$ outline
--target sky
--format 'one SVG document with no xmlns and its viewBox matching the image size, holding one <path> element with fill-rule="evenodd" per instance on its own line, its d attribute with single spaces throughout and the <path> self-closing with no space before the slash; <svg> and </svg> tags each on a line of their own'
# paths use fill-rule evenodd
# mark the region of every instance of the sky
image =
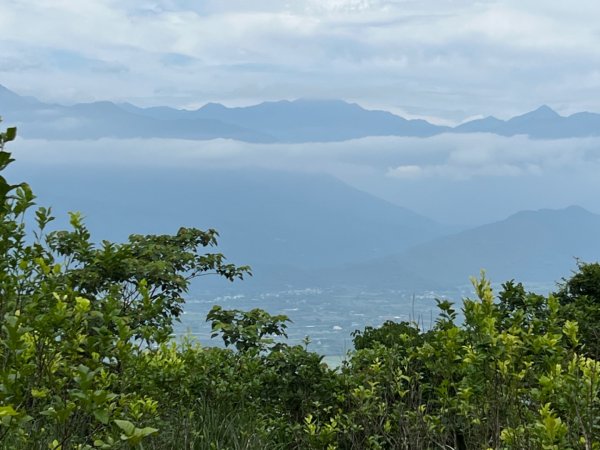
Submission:
<svg viewBox="0 0 600 450">
<path fill-rule="evenodd" d="M 158 0 L 141 2 L 129 0 L 3 0 L 0 15 L 0 83 L 19 93 L 62 103 L 102 100 L 129 101 L 142 106 L 161 105 L 192 108 L 214 100 L 230 105 L 251 104 L 266 100 L 301 98 L 339 98 L 358 102 L 364 106 L 389 110 L 410 117 L 422 117 L 449 124 L 491 114 L 504 118 L 547 104 L 563 114 L 584 110 L 600 111 L 600 3 L 596 0 L 501 0 Z"/>
<path fill-rule="evenodd" d="M 506 118 L 532 110 L 545 103 L 564 115 L 584 110 L 600 112 L 600 1 L 586 0 L 322 0 L 3 0 L 0 12 L 0 84 L 22 95 L 31 95 L 48 102 L 69 103 L 109 100 L 146 106 L 159 105 L 193 108 L 215 101 L 231 106 L 253 104 L 268 100 L 307 98 L 334 98 L 357 102 L 368 108 L 381 108 L 409 118 L 422 117 L 439 124 L 456 124 L 469 119 L 491 115 Z M 127 164 L 136 171 L 149 162 L 167 167 L 238 167 L 327 172 L 353 186 L 446 223 L 472 225 L 498 220 L 521 209 L 562 208 L 576 203 L 600 214 L 600 177 L 600 140 L 595 138 L 548 141 L 483 135 L 444 135 L 426 139 L 374 138 L 331 144 L 256 145 L 220 140 L 207 142 L 144 140 L 82 142 L 20 141 L 18 161 L 26 166 L 49 164 Z"/>
</svg>

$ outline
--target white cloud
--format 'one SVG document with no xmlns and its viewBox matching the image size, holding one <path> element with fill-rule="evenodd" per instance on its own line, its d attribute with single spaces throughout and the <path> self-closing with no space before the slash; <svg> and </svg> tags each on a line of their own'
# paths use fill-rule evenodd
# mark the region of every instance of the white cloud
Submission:
<svg viewBox="0 0 600 450">
<path fill-rule="evenodd" d="M 53 100 L 81 100 L 102 99 L 131 100 L 147 104 L 193 105 L 213 100 L 237 103 L 279 98 L 314 97 L 338 97 L 410 111 L 419 108 L 455 121 L 474 114 L 510 115 L 546 103 L 565 111 L 586 109 L 600 110 L 600 100 L 595 94 L 600 87 L 598 46 L 600 41 L 596 18 L 600 15 L 600 3 L 583 0 L 576 7 L 566 2 L 529 1 L 365 0 L 214 0 L 199 2 L 188 0 L 156 0 L 141 7 L 139 2 L 106 0 L 57 1 L 33 0 L 11 0 L 3 4 L 0 20 L 0 39 L 5 63 L 0 62 L 0 82 L 15 90 Z M 70 57 L 84 60 L 75 68 L 68 63 Z M 167 55 L 178 55 L 187 63 L 179 64 Z M 119 68 L 119 72 L 98 70 L 98 66 Z"/>
<path fill-rule="evenodd" d="M 530 140 L 522 136 L 507 138 L 489 135 L 442 135 L 427 139 L 407 138 L 370 138 L 338 143 L 281 145 L 247 144 L 228 140 L 196 141 L 151 139 L 80 141 L 50 141 L 18 139 L 10 148 L 17 161 L 10 167 L 9 180 L 32 180 L 36 173 L 52 173 L 52 168 L 59 165 L 61 173 L 76 172 L 83 168 L 110 172 L 113 168 L 122 167 L 132 171 L 142 171 L 152 167 L 167 171 L 221 169 L 249 170 L 260 169 L 319 172 L 328 173 L 358 188 L 441 221 L 464 224 L 475 224 L 497 220 L 522 209 L 555 208 L 578 204 L 600 214 L 600 177 L 600 138 L 570 139 L 552 141 Z"/>
<path fill-rule="evenodd" d="M 174 167 L 262 168 L 284 170 L 324 171 L 345 179 L 347 172 L 364 172 L 379 177 L 415 179 L 433 176 L 450 179 L 470 179 L 484 177 L 550 176 L 560 172 L 575 172 L 584 167 L 588 168 L 600 165 L 600 138 L 586 138 L 551 140 L 532 140 L 524 136 L 507 137 L 485 134 L 445 134 L 427 138 L 377 137 L 330 143 L 282 144 L 252 144 L 224 139 L 201 141 L 169 139 L 106 139 L 83 141 L 52 141 L 19 138 L 16 154 L 19 161 L 44 164 L 85 164 Z"/>
<path fill-rule="evenodd" d="M 409 178 L 407 179 L 415 178 L 419 178 L 424 175 L 424 171 L 422 167 L 417 165 L 401 165 L 394 168 L 390 168 L 387 173 L 388 176 L 399 178 Z"/>
<path fill-rule="evenodd" d="M 150 139 L 79 141 L 51 141 L 19 139 L 11 148 L 17 161 L 13 166 L 18 179 L 29 179 L 39 170 L 52 172 L 52 166 L 60 166 L 63 173 L 70 168 L 75 172 L 81 167 L 92 167 L 107 170 L 120 166 L 135 171 L 157 166 L 166 171 L 218 169 L 250 170 L 255 169 L 319 172 L 330 174 L 360 189 L 442 221 L 458 223 L 479 223 L 500 219 L 521 209 L 555 208 L 578 204 L 600 214 L 600 177 L 600 139 L 530 140 L 522 136 L 509 138 L 483 135 L 442 135 L 427 139 L 409 138 L 369 138 L 340 143 L 308 144 L 247 144 L 229 140 L 199 141 Z"/>
</svg>

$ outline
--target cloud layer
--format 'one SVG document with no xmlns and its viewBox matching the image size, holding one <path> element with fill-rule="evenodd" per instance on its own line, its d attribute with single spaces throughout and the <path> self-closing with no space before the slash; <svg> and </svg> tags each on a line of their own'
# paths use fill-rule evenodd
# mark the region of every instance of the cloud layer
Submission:
<svg viewBox="0 0 600 450">
<path fill-rule="evenodd" d="M 579 204 L 600 214 L 600 177 L 600 139 L 531 140 L 521 136 L 510 138 L 482 134 L 478 135 L 442 135 L 427 139 L 407 138 L 369 138 L 340 143 L 314 144 L 249 144 L 225 140 L 199 142 L 179 140 L 134 140 L 64 141 L 20 140 L 15 146 L 17 176 L 29 180 L 34 178 L 37 170 L 51 171 L 53 166 L 70 167 L 75 171 L 79 168 L 123 166 L 135 171 L 151 166 L 173 171 L 183 168 L 210 168 L 294 170 L 328 173 L 352 185 L 393 202 L 446 222 L 476 224 L 500 219 L 521 209 L 556 208 Z"/>
<path fill-rule="evenodd" d="M 127 100 L 139 103 L 196 106 L 212 99 L 238 105 L 268 99 L 307 97 L 335 97 L 359 101 L 368 106 L 380 106 L 413 115 L 436 116 L 456 122 L 472 115 L 492 113 L 507 116 L 548 103 L 563 113 L 586 109 L 600 111 L 600 99 L 595 95 L 600 85 L 599 25 L 600 3 L 590 0 L 580 0 L 576 8 L 567 2 L 467 0 L 259 0 L 251 2 L 243 0 L 159 0 L 144 2 L 105 0 L 58 1 L 33 0 L 10 0 L 4 2 L 0 19 L 0 40 L 4 52 L 0 58 L 0 82 L 15 90 L 48 99 L 77 101 L 99 99 Z"/>
</svg>

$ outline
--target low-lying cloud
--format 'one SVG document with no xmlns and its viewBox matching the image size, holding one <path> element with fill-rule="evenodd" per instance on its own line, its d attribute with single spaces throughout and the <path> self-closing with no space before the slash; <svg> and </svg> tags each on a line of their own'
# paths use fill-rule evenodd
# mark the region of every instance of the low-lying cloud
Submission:
<svg viewBox="0 0 600 450">
<path fill-rule="evenodd" d="M 600 200 L 596 194 L 600 189 L 600 139 L 531 140 L 523 136 L 508 138 L 485 134 L 458 135 L 448 134 L 425 139 L 415 138 L 381 137 L 334 143 L 288 144 L 251 144 L 228 140 L 194 141 L 163 139 L 104 139 L 93 141 L 50 141 L 21 139 L 13 145 L 17 160 L 16 171 L 25 176 L 30 168 L 43 168 L 51 171 L 54 166 L 78 168 L 109 168 L 120 166 L 136 171 L 149 167 L 160 167 L 170 171 L 181 169 L 262 169 L 327 173 L 361 189 L 393 202 L 445 221 L 460 223 L 483 222 L 500 218 L 520 209 L 565 206 L 578 203 L 600 213 Z"/>
<path fill-rule="evenodd" d="M 600 163 L 600 138 L 578 138 L 551 140 L 530 139 L 525 136 L 505 137 L 488 134 L 444 134 L 428 138 L 392 137 L 372 137 L 333 143 L 267 144 L 256 144 L 224 139 L 202 141 L 178 139 L 113 139 L 53 141 L 37 139 L 19 139 L 19 159 L 35 161 L 42 164 L 71 163 L 123 164 L 172 166 L 211 165 L 218 167 L 243 167 L 248 166 L 280 169 L 321 170 L 330 171 L 337 167 L 359 166 L 382 170 L 389 176 L 401 175 L 404 171 L 411 177 L 423 173 L 415 169 L 439 168 L 444 176 L 453 177 L 453 168 L 464 178 L 494 175 L 484 168 L 507 166 L 519 168 L 519 172 L 498 171 L 498 176 L 540 174 L 544 171 Z"/>
<path fill-rule="evenodd" d="M 429 151 L 436 155 L 434 161 L 404 164 L 388 168 L 387 175 L 391 177 L 412 179 L 434 177 L 458 180 L 467 180 L 480 177 L 506 177 L 543 176 L 556 171 L 587 169 L 600 163 L 600 139 L 532 140 L 522 137 L 505 138 L 487 135 L 476 135 L 474 136 L 447 136 L 429 139 L 420 147 L 424 154 Z"/>
</svg>

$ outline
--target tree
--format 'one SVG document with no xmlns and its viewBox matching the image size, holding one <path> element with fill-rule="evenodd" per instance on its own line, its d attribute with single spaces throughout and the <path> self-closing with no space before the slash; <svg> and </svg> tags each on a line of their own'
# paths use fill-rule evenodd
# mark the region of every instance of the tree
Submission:
<svg viewBox="0 0 600 450">
<path fill-rule="evenodd" d="M 254 309 L 248 312 L 237 310 L 225 310 L 216 304 L 207 315 L 207 321 L 211 321 L 212 337 L 221 336 L 226 346 L 233 345 L 240 352 L 254 352 L 259 353 L 269 349 L 274 342 L 272 336 L 281 336 L 287 338 L 286 330 L 287 326 L 286 322 L 291 322 L 286 315 L 271 315 L 262 309 Z M 272 348 L 277 349 L 279 344 L 275 344 Z"/>
<path fill-rule="evenodd" d="M 578 260 L 578 270 L 568 279 L 564 280 L 557 294 L 562 306 L 561 314 L 565 320 L 576 321 L 579 326 L 580 340 L 584 353 L 596 359 L 600 359 L 600 263 L 585 263 Z"/>
<path fill-rule="evenodd" d="M 156 403 L 142 392 L 130 390 L 131 377 L 140 377 L 133 369 L 145 354 L 169 339 L 173 322 L 180 316 L 190 280 L 201 275 L 215 274 L 233 281 L 250 273 L 249 267 L 229 264 L 221 253 L 204 253 L 204 249 L 217 246 L 217 231 L 182 228 L 174 235 L 141 236 L 132 234 L 127 242 L 119 244 L 105 241 L 95 246 L 79 214 L 71 213 L 71 230 L 46 232 L 47 225 L 53 220 L 51 209 L 40 207 L 32 211 L 36 197 L 26 183 L 12 185 L 0 175 L 0 444 L 5 448 L 89 448 L 93 447 L 108 448 L 120 440 L 135 446 L 158 429 L 142 425 L 158 415 Z M 0 137 L 0 172 L 14 161 L 4 144 L 15 139 L 16 128 L 8 128 Z M 28 234 L 27 221 L 33 211 L 36 223 L 32 234 Z"/>
</svg>

